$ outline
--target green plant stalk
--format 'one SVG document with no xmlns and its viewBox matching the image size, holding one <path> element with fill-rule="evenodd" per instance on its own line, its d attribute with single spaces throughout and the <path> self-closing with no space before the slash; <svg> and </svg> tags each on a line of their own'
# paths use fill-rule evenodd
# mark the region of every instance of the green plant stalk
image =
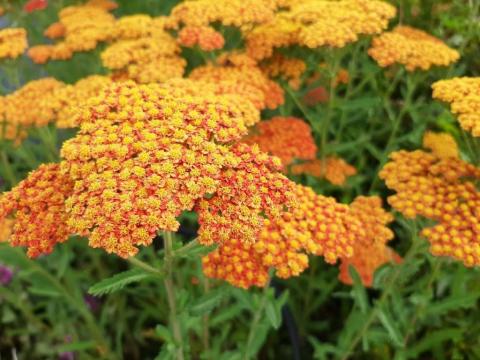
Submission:
<svg viewBox="0 0 480 360">
<path fill-rule="evenodd" d="M 210 350 L 210 342 L 209 321 L 209 315 L 208 313 L 203 316 L 202 323 L 203 328 L 202 333 L 202 340 L 205 354 L 206 352 L 207 354 Z M 203 277 L 203 284 L 204 294 L 208 294 L 210 288 L 209 283 L 209 281 L 207 277 Z"/>
<path fill-rule="evenodd" d="M 6 177 L 12 187 L 16 185 L 17 183 L 17 179 L 14 172 L 13 171 L 10 163 L 9 163 L 7 155 L 5 150 L 3 149 L 2 149 L 0 154 L 2 166 L 3 169 Z"/>
<path fill-rule="evenodd" d="M 403 104 L 402 108 L 398 114 L 393 120 L 393 126 L 386 144 L 385 147 L 382 158 L 374 174 L 376 175 L 370 186 L 369 193 L 373 191 L 379 181 L 379 177 L 377 175 L 387 161 L 390 154 L 393 149 L 393 144 L 397 133 L 399 129 L 403 119 L 405 115 L 409 112 L 412 105 L 413 96 L 416 89 L 417 82 L 410 79 L 407 75 L 407 90 L 404 104 Z M 394 89 L 393 85 L 397 82 L 395 80 L 389 88 L 384 99 L 385 105 L 385 109 L 389 117 L 392 118 L 392 111 L 389 102 L 389 97 Z"/>
<path fill-rule="evenodd" d="M 164 271 L 165 273 L 164 284 L 167 294 L 167 299 L 170 311 L 170 324 L 172 327 L 174 339 L 177 346 L 176 355 L 176 359 L 180 360 L 184 360 L 184 354 L 182 333 L 180 323 L 177 314 L 175 288 L 173 278 L 173 262 L 174 258 L 173 253 L 173 234 L 170 232 L 164 232 L 164 248 L 165 252 L 164 257 Z"/>
<path fill-rule="evenodd" d="M 266 306 L 268 290 L 270 285 L 270 279 L 269 279 L 263 289 L 262 294 L 261 300 L 259 305 L 254 313 L 246 343 L 244 349 L 244 353 L 242 359 L 247 360 L 249 359 L 249 350 L 254 339 L 255 339 L 258 326 L 264 312 Z"/>
<path fill-rule="evenodd" d="M 159 276 L 163 278 L 165 274 L 162 270 L 155 268 L 139 259 L 134 257 L 130 257 L 129 259 L 128 257 L 128 262 L 137 267 L 156 276 Z"/>
<path fill-rule="evenodd" d="M 376 302 L 363 326 L 353 339 L 346 349 L 341 358 L 343 360 L 347 360 L 365 334 L 376 320 L 380 310 L 385 302 L 392 293 L 397 281 L 400 277 L 405 266 L 408 266 L 409 261 L 416 255 L 420 244 L 420 240 L 417 234 L 416 226 L 412 226 L 412 243 L 403 260 L 402 264 L 396 265 L 394 270 L 386 282 L 387 286 L 383 290 L 382 294 L 378 301 Z"/>
</svg>

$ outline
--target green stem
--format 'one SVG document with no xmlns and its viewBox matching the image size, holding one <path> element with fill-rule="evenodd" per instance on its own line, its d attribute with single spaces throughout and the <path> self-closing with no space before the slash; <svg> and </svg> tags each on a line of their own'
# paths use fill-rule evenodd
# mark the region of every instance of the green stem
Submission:
<svg viewBox="0 0 480 360">
<path fill-rule="evenodd" d="M 182 333 L 180 323 L 177 314 L 175 288 L 173 280 L 173 262 L 174 258 L 173 251 L 173 234 L 170 232 L 164 232 L 164 248 L 165 252 L 164 259 L 164 273 L 165 271 L 164 283 L 167 294 L 167 298 L 170 311 L 170 323 L 172 327 L 174 339 L 177 346 L 176 355 L 176 359 L 180 360 L 184 360 L 184 354 Z"/>
<path fill-rule="evenodd" d="M 150 265 L 134 257 L 129 257 L 128 260 L 131 264 L 148 272 L 156 276 L 159 276 L 163 278 L 165 274 L 163 271 L 153 267 Z"/>
<path fill-rule="evenodd" d="M 248 360 L 250 357 L 249 351 L 256 336 L 257 330 L 265 308 L 267 302 L 268 296 L 268 291 L 270 284 L 270 279 L 266 284 L 263 289 L 261 300 L 259 305 L 254 313 L 246 343 L 244 349 L 244 353 L 242 359 L 244 360 Z"/>
<path fill-rule="evenodd" d="M 202 321 L 203 323 L 203 327 L 202 338 L 203 344 L 204 350 L 203 348 L 204 353 L 208 354 L 210 350 L 210 342 L 209 321 L 209 315 L 207 312 L 203 317 Z M 210 289 L 208 277 L 204 277 L 203 281 L 203 285 L 204 293 L 208 294 Z"/>
<path fill-rule="evenodd" d="M 386 287 L 384 288 L 381 296 L 375 304 L 363 326 L 347 347 L 341 358 L 343 360 L 347 360 L 358 344 L 375 321 L 382 307 L 391 294 L 398 280 L 401 276 L 405 267 L 409 265 L 409 261 L 416 255 L 420 242 L 416 232 L 416 227 L 414 226 L 412 230 L 412 243 L 404 258 L 402 263 L 396 266 L 386 282 Z"/>
</svg>

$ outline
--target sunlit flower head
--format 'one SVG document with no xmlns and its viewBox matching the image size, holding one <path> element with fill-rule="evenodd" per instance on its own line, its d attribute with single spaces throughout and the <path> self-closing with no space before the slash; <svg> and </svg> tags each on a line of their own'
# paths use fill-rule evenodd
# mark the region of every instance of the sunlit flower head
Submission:
<svg viewBox="0 0 480 360">
<path fill-rule="evenodd" d="M 246 43 L 248 54 L 257 59 L 263 59 L 271 56 L 275 48 L 297 45 L 313 48 L 327 46 L 339 48 L 357 40 L 359 36 L 379 33 L 387 27 L 389 19 L 393 18 L 396 12 L 395 8 L 386 2 L 374 0 L 352 0 L 326 1 L 310 0 L 291 3 L 286 11 L 279 11 L 273 20 L 246 32 Z"/>
<path fill-rule="evenodd" d="M 10 214 L 14 219 L 14 226 L 10 240 L 10 244 L 14 246 L 26 246 L 28 256 L 33 257 L 50 253 L 56 244 L 66 241 L 71 232 L 67 222 L 67 215 L 65 211 L 65 200 L 71 193 L 73 185 L 69 178 L 61 173 L 58 164 L 41 165 L 37 170 L 30 173 L 28 177 L 10 191 L 0 196 L 0 220 L 4 221 Z"/>
<path fill-rule="evenodd" d="M 296 175 L 303 174 L 308 174 L 320 178 L 324 178 L 332 184 L 341 186 L 344 185 L 348 177 L 355 175 L 357 172 L 355 168 L 347 163 L 345 160 L 335 157 L 328 157 L 324 160 L 320 159 L 316 159 L 299 164 L 296 164 L 291 167 L 291 172 Z"/>
<path fill-rule="evenodd" d="M 296 89 L 300 86 L 301 78 L 306 69 L 306 63 L 302 59 L 296 58 L 292 58 L 286 57 L 279 53 L 275 53 L 273 57 L 270 58 L 261 64 L 261 68 L 264 73 L 271 78 L 282 78 L 288 81 L 289 85 L 293 88 Z"/>
<path fill-rule="evenodd" d="M 480 136 L 480 100 L 479 96 L 480 90 L 480 77 L 459 77 L 451 79 L 438 81 L 433 84 L 433 97 L 450 104 L 452 112 L 458 116 L 459 123 L 463 129 L 471 133 L 476 137 Z"/>
<path fill-rule="evenodd" d="M 63 169 L 75 182 L 73 194 L 67 201 L 67 209 L 71 218 L 69 222 L 75 233 L 89 237 L 91 247 L 100 247 L 124 257 L 134 255 L 137 251 L 137 246 L 150 244 L 158 230 L 176 231 L 179 225 L 177 218 L 183 211 L 192 209 L 195 203 L 208 194 L 216 194 L 219 185 L 229 173 L 222 170 L 229 169 L 234 173 L 243 159 L 226 144 L 245 135 L 247 130 L 243 118 L 243 110 L 230 101 L 232 97 L 217 95 L 198 89 L 194 91 L 184 90 L 195 86 L 195 81 L 181 80 L 189 85 L 182 86 L 162 85 L 137 85 L 132 82 L 116 83 L 102 91 L 99 96 L 90 99 L 80 112 L 80 130 L 76 137 L 64 143 L 61 154 L 65 159 Z"/>
<path fill-rule="evenodd" d="M 0 59 L 7 58 L 13 59 L 18 57 L 23 54 L 28 46 L 27 39 L 27 33 L 25 29 L 21 28 L 6 28 L 0 30 Z"/>
<path fill-rule="evenodd" d="M 302 120 L 294 117 L 274 117 L 272 119 L 258 123 L 255 131 L 244 139 L 244 142 L 250 144 L 257 144 L 261 150 L 270 154 L 279 157 L 285 167 L 289 165 L 296 159 L 310 160 L 315 158 L 317 150 L 309 125 Z"/>
<path fill-rule="evenodd" d="M 433 66 L 447 66 L 455 62 L 459 59 L 459 53 L 455 50 L 449 47 L 439 39 L 432 36 L 421 30 L 406 26 L 397 26 L 394 30 L 382 34 L 373 40 L 372 45 L 368 52 L 369 54 L 380 66 L 385 67 L 395 64 L 400 64 L 405 66 L 408 71 L 413 71 L 417 69 L 423 70 L 427 70 Z"/>
<path fill-rule="evenodd" d="M 480 177 L 480 169 L 458 158 L 441 158 L 433 153 L 418 150 L 413 152 L 401 151 L 395 152 L 391 155 L 391 159 L 380 173 L 380 177 L 385 180 L 387 187 L 396 191 L 396 195 L 390 196 L 388 200 L 391 206 L 408 218 L 413 219 L 419 216 L 435 221 L 436 225 L 423 229 L 422 233 L 431 243 L 430 251 L 435 255 L 450 256 L 462 261 L 468 266 L 480 264 L 480 231 L 479 218 L 480 194 L 476 187 L 476 182 Z"/>
</svg>

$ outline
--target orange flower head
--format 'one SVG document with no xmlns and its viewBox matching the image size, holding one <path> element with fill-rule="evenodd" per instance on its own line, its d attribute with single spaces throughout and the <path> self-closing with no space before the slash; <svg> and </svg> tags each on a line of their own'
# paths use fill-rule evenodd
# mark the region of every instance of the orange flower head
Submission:
<svg viewBox="0 0 480 360">
<path fill-rule="evenodd" d="M 288 166 L 296 159 L 310 160 L 315 158 L 317 150 L 309 125 L 302 120 L 294 117 L 282 117 L 278 116 L 266 121 L 259 122 L 256 127 L 258 132 L 251 135 L 245 138 L 244 142 L 248 144 L 257 144 L 261 150 L 279 158 L 284 166 Z"/>
<path fill-rule="evenodd" d="M 238 108 L 230 98 L 207 92 L 202 88 L 192 91 L 196 83 L 188 80 L 178 80 L 171 84 L 138 85 L 132 82 L 115 83 L 103 90 L 99 96 L 91 98 L 79 111 L 80 130 L 76 137 L 64 143 L 61 153 L 64 158 L 63 169 L 76 182 L 73 193 L 66 203 L 70 218 L 69 223 L 75 232 L 89 238 L 91 247 L 100 247 L 124 257 L 133 256 L 137 251 L 137 246 L 150 244 L 158 230 L 176 231 L 179 225 L 176 218 L 185 210 L 191 210 L 195 203 L 208 194 L 215 194 L 223 181 L 228 181 L 227 175 L 235 171 L 242 162 L 239 153 L 230 149 L 226 144 L 239 138 L 246 133 L 242 107 Z M 253 176 L 256 168 L 252 165 L 248 176 Z M 181 81 L 188 85 L 180 86 Z"/>
<path fill-rule="evenodd" d="M 471 132 L 473 136 L 477 137 L 480 136 L 480 100 L 478 95 L 480 92 L 480 77 L 458 77 L 451 79 L 438 81 L 433 84 L 433 97 L 450 104 L 452 112 L 458 116 L 459 123 L 464 130 Z"/>
<path fill-rule="evenodd" d="M 11 235 L 14 223 L 14 219 L 4 218 L 0 223 L 0 243 L 3 242 L 8 242 Z"/>
<path fill-rule="evenodd" d="M 290 58 L 286 57 L 279 53 L 275 53 L 272 58 L 268 59 L 265 63 L 261 65 L 261 69 L 268 77 L 273 78 L 281 77 L 287 80 L 292 88 L 296 89 L 300 86 L 301 78 L 306 69 L 306 64 L 303 60 L 296 58 Z"/>
<path fill-rule="evenodd" d="M 422 230 L 422 235 L 426 237 L 431 243 L 430 251 L 435 255 L 442 256 L 450 256 L 456 259 L 463 261 L 466 266 L 480 265 L 480 228 L 478 224 L 480 200 L 480 194 L 476 187 L 476 182 L 480 177 L 480 169 L 457 158 L 440 158 L 435 154 L 418 150 L 413 152 L 401 151 L 395 152 L 391 155 L 391 159 L 380 172 L 380 177 L 385 180 L 387 187 L 397 192 L 388 199 L 391 206 L 408 218 L 413 218 L 420 216 L 436 221 L 436 225 Z"/>
<path fill-rule="evenodd" d="M 255 242 L 264 223 L 265 216 L 269 218 L 274 218 L 279 216 L 286 206 L 292 205 L 292 189 L 293 183 L 280 173 L 280 160 L 263 153 L 256 145 L 250 146 L 240 143 L 232 147 L 232 152 L 235 158 L 240 160 L 237 163 L 221 172 L 219 185 L 215 194 L 208 198 L 200 199 L 197 206 L 200 228 L 198 233 L 200 243 L 207 245 L 214 243 L 221 244 L 232 239 L 238 239 L 245 242 Z"/>
<path fill-rule="evenodd" d="M 178 43 L 185 47 L 194 47 L 196 44 L 202 51 L 210 51 L 217 50 L 223 48 L 225 41 L 223 35 L 210 26 L 187 26 L 182 28 L 179 32 L 178 37 Z"/>
<path fill-rule="evenodd" d="M 316 177 L 323 178 L 335 185 L 342 186 L 346 183 L 347 178 L 356 174 L 356 169 L 347 163 L 343 159 L 335 157 L 327 157 L 324 162 L 322 159 L 316 159 L 299 164 L 293 165 L 291 168 L 291 172 L 296 175 L 303 174 L 308 174 Z"/>
<path fill-rule="evenodd" d="M 267 108 L 272 109 L 276 108 L 284 102 L 284 94 L 282 88 L 275 82 L 269 79 L 264 74 L 254 61 L 247 56 L 235 54 L 229 54 L 221 58 L 218 62 L 220 66 L 210 64 L 194 69 L 188 77 L 196 80 L 202 80 L 215 83 L 224 81 L 232 83 L 236 83 L 238 88 L 245 90 L 245 95 L 254 102 L 258 109 L 263 109 Z M 252 89 L 254 92 L 249 94 L 248 89 Z"/>
<path fill-rule="evenodd" d="M 382 67 L 390 66 L 397 63 L 405 66 L 408 71 L 413 71 L 417 69 L 427 70 L 434 66 L 447 66 L 455 62 L 459 59 L 459 53 L 455 50 L 450 48 L 440 40 L 420 30 L 407 26 L 397 26 L 393 31 L 384 33 L 373 40 L 372 45 L 368 52 L 371 57 Z"/>
<path fill-rule="evenodd" d="M 74 184 L 61 172 L 58 164 L 41 165 L 37 170 L 30 173 L 28 177 L 11 190 L 0 197 L 0 220 L 3 221 L 10 214 L 14 215 L 15 222 L 10 242 L 12 246 L 26 246 L 28 250 L 27 254 L 31 257 L 36 257 L 42 254 L 47 254 L 51 252 L 56 243 L 60 243 L 66 241 L 71 231 L 67 223 L 67 214 L 65 210 L 65 200 L 70 194 Z"/>
<path fill-rule="evenodd" d="M 66 27 L 60 22 L 56 22 L 52 24 L 44 31 L 44 36 L 49 38 L 51 39 L 55 39 L 60 38 L 65 36 L 66 31 Z"/>
<path fill-rule="evenodd" d="M 6 28 L 1 30 L 0 31 L 0 59 L 7 58 L 14 59 L 22 55 L 28 46 L 27 39 L 27 33 L 25 29 L 21 28 Z"/>
</svg>

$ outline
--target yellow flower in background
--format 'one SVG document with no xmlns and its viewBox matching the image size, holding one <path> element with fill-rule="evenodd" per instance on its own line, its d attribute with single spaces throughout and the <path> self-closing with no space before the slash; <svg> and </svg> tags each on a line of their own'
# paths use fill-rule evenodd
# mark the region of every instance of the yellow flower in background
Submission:
<svg viewBox="0 0 480 360">
<path fill-rule="evenodd" d="M 433 98 L 449 103 L 451 107 L 451 111 L 458 116 L 458 120 L 462 128 L 467 131 L 472 133 L 472 135 L 476 137 L 480 136 L 480 77 L 457 77 L 452 79 L 436 81 L 432 86 L 433 90 Z"/>
<path fill-rule="evenodd" d="M 441 158 L 459 158 L 459 151 L 458 146 L 453 136 L 447 133 L 436 133 L 428 131 L 424 134 L 423 141 L 423 147 L 432 151 L 432 153 Z"/>
<path fill-rule="evenodd" d="M 430 251 L 436 256 L 449 256 L 461 261 L 467 266 L 480 265 L 480 213 L 480 194 L 476 187 L 476 182 L 480 177 L 480 169 L 460 159 L 451 157 L 442 158 L 433 153 L 418 150 L 413 152 L 401 151 L 391 153 L 390 162 L 386 164 L 380 173 L 380 177 L 385 180 L 387 187 L 397 192 L 388 198 L 389 204 L 406 217 L 411 219 L 421 216 L 435 221 L 436 225 L 423 229 L 421 234 L 427 238 L 431 244 Z"/>
<path fill-rule="evenodd" d="M 449 47 L 439 39 L 428 34 L 424 31 L 407 26 L 397 26 L 393 31 L 383 33 L 372 41 L 372 45 L 368 52 L 369 54 L 380 66 L 385 67 L 395 64 L 400 64 L 405 66 L 408 71 L 413 71 L 417 69 L 423 70 L 427 70 L 434 66 L 447 66 L 457 61 L 460 56 L 457 51 Z"/>
<path fill-rule="evenodd" d="M 209 26 L 186 26 L 181 29 L 178 34 L 178 43 L 183 46 L 188 47 L 192 47 L 196 45 L 203 51 L 210 51 L 220 49 L 225 45 L 225 40 L 222 34 L 213 28 Z"/>
<path fill-rule="evenodd" d="M 22 55 L 28 46 L 27 37 L 27 33 L 25 29 L 21 28 L 6 28 L 1 30 L 0 31 L 0 59 L 7 58 L 14 59 Z"/>
<path fill-rule="evenodd" d="M 388 21 L 395 16 L 396 12 L 395 8 L 386 2 L 374 0 L 353 0 L 325 1 L 309 0 L 311 1 L 289 2 L 287 10 L 276 12 L 274 20 L 245 31 L 247 53 L 258 60 L 271 57 L 275 48 L 296 45 L 314 48 L 325 46 L 340 48 L 350 43 L 358 40 L 359 36 L 381 33 L 388 25 Z"/>
<path fill-rule="evenodd" d="M 3 221 L 0 221 L 0 243 L 3 242 L 8 242 L 11 235 L 13 226 L 14 224 L 14 219 L 4 218 Z"/>
</svg>

